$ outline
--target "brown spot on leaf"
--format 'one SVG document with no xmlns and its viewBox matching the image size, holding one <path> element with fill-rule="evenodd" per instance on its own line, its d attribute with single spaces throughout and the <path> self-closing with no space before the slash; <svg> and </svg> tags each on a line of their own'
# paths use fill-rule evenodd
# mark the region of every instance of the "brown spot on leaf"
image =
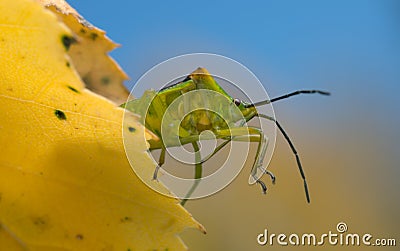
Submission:
<svg viewBox="0 0 400 251">
<path fill-rule="evenodd" d="M 71 86 L 67 86 L 69 89 L 76 93 L 80 93 L 78 90 Z"/>
<path fill-rule="evenodd" d="M 108 85 L 111 81 L 109 77 L 104 77 L 102 78 L 101 79 L 101 83 L 104 85 Z"/>
<path fill-rule="evenodd" d="M 93 33 L 91 33 L 90 36 L 93 41 L 97 39 L 98 35 L 99 34 Z"/>
<path fill-rule="evenodd" d="M 77 42 L 77 41 L 74 37 L 67 35 L 62 35 L 61 40 L 63 44 L 65 49 L 66 49 L 67 52 L 72 44 Z"/>
<path fill-rule="evenodd" d="M 39 216 L 37 217 L 33 217 L 32 220 L 33 223 L 35 227 L 36 227 L 41 231 L 42 231 L 49 227 L 49 221 L 48 217 L 44 216 Z"/>
<path fill-rule="evenodd" d="M 55 114 L 57 118 L 61 120 L 65 120 L 67 119 L 65 113 L 63 111 L 59 110 L 55 110 L 54 114 Z"/>
<path fill-rule="evenodd" d="M 131 218 L 127 216 L 124 217 L 120 219 L 121 223 L 123 223 L 132 222 L 132 218 Z"/>
</svg>

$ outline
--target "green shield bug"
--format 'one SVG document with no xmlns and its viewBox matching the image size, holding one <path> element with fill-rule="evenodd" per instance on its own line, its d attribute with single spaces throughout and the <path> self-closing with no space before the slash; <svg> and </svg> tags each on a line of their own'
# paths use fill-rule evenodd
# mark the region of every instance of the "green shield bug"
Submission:
<svg viewBox="0 0 400 251">
<path fill-rule="evenodd" d="M 253 126 L 244 126 L 244 124 L 256 117 L 267 119 L 274 123 L 287 141 L 296 159 L 298 168 L 302 178 L 307 202 L 311 202 L 306 179 L 298 153 L 288 135 L 277 120 L 272 117 L 258 112 L 257 107 L 268 104 L 300 94 L 312 94 L 331 95 L 327 92 L 318 90 L 301 90 L 267 100 L 251 103 L 230 96 L 215 80 L 205 68 L 198 68 L 183 80 L 173 85 L 163 88 L 158 91 L 146 90 L 142 97 L 130 101 L 120 106 L 141 116 L 144 120 L 142 122 L 146 128 L 156 135 L 160 140 L 149 140 L 150 150 L 161 149 L 158 165 L 154 172 L 153 179 L 157 179 L 158 171 L 165 161 L 166 148 L 173 147 L 179 145 L 192 144 L 196 153 L 199 149 L 198 143 L 202 132 L 211 131 L 217 139 L 221 139 L 224 141 L 216 147 L 213 152 L 200 161 L 201 157 L 197 154 L 196 159 L 195 180 L 202 178 L 202 164 L 215 155 L 230 142 L 247 140 L 258 144 L 256 155 L 252 167 L 249 179 L 249 184 L 258 183 L 265 194 L 267 189 L 266 184 L 254 175 L 258 169 L 271 177 L 273 184 L 276 177 L 263 166 L 263 161 L 267 146 L 267 138 L 261 129 Z M 186 94 L 201 90 L 211 92 L 211 94 L 193 96 L 189 99 L 182 99 L 175 110 L 173 116 L 179 118 L 179 122 L 176 126 L 177 130 L 168 132 L 168 137 L 162 133 L 162 120 L 169 106 Z M 216 102 L 216 97 L 213 93 L 217 94 L 230 104 L 219 109 L 224 114 L 223 119 L 217 114 L 206 109 L 200 109 L 194 110 L 183 117 L 183 112 L 195 103 L 205 103 Z M 186 196 L 189 197 L 199 183 L 195 183 Z M 182 206 L 187 201 L 186 197 L 181 201 Z M 169 140 L 170 136 L 178 140 Z M 234 113 L 233 106 L 238 112 Z"/>
</svg>

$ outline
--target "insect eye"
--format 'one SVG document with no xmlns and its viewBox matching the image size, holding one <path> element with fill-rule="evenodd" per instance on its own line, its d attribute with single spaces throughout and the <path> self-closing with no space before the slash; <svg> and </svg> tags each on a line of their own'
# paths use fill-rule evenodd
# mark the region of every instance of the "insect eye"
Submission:
<svg viewBox="0 0 400 251">
<path fill-rule="evenodd" d="M 242 103 L 241 102 L 240 100 L 235 98 L 233 101 L 236 106 L 238 106 Z"/>
</svg>

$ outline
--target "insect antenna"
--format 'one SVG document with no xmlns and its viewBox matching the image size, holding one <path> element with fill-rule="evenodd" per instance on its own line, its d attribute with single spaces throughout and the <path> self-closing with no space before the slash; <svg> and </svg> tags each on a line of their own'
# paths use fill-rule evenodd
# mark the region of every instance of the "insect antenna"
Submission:
<svg viewBox="0 0 400 251">
<path fill-rule="evenodd" d="M 272 103 L 273 102 L 288 98 L 292 96 L 298 95 L 301 94 L 317 94 L 326 95 L 330 95 L 330 93 L 328 92 L 317 90 L 299 90 L 294 92 L 280 96 L 269 100 L 266 100 L 250 104 L 248 105 L 251 106 L 259 106 Z"/>
<path fill-rule="evenodd" d="M 277 120 L 267 115 L 262 114 L 258 114 L 258 117 L 264 118 L 272 121 L 275 122 L 275 123 L 282 134 L 288 143 L 294 155 L 295 155 L 299 171 L 303 180 L 306 197 L 308 203 L 310 203 L 310 199 L 307 182 L 306 179 L 299 156 L 296 149 L 293 144 L 288 135 Z"/>
</svg>

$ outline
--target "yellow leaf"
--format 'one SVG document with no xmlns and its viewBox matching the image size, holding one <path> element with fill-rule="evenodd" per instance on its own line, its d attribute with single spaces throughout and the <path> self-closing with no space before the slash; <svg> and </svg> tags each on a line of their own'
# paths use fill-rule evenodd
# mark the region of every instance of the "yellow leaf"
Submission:
<svg viewBox="0 0 400 251">
<path fill-rule="evenodd" d="M 128 77 L 118 65 L 107 53 L 118 46 L 106 36 L 104 31 L 92 25 L 88 22 L 74 9 L 63 0 L 37 0 L 56 14 L 59 18 L 73 33 L 78 43 L 73 43 L 67 52 L 80 76 L 85 83 L 87 88 L 113 101 L 118 105 L 124 103 L 128 97 L 129 93 L 123 83 Z"/>
<path fill-rule="evenodd" d="M 24 249 L 24 247 L 9 233 L 0 225 L 0 244 L 1 250 L 19 251 L 23 251 Z"/>
<path fill-rule="evenodd" d="M 134 173 L 125 156 L 122 137 L 122 119 L 124 111 L 109 101 L 85 89 L 66 52 L 73 39 L 67 27 L 58 21 L 56 16 L 36 2 L 28 0 L 1 0 L 0 5 L 0 89 L 0 234 L 0 247 L 10 251 L 22 249 L 39 250 L 184 250 L 185 246 L 176 235 L 188 226 L 203 229 L 176 200 L 159 194 L 144 185 Z M 136 157 L 134 164 L 151 173 L 155 166 L 147 153 L 147 147 L 143 136 L 144 130 L 133 115 L 125 118 L 125 125 L 136 129 L 126 136 L 136 146 L 132 155 Z"/>
</svg>

